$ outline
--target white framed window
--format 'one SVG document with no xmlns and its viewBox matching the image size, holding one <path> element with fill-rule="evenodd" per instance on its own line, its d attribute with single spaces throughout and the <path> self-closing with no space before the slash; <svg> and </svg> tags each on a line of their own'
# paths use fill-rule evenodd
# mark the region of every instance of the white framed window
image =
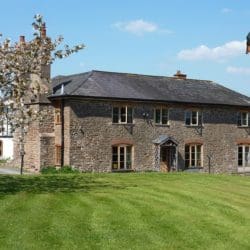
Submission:
<svg viewBox="0 0 250 250">
<path fill-rule="evenodd" d="M 155 108 L 154 111 L 154 120 L 155 124 L 162 125 L 168 125 L 169 123 L 169 110 L 166 108 L 161 107 L 159 108 Z"/>
<path fill-rule="evenodd" d="M 129 106 L 115 106 L 117 107 L 113 107 L 112 114 L 112 121 L 113 123 L 126 124 L 132 124 L 133 122 L 133 108 Z"/>
<path fill-rule="evenodd" d="M 198 144 L 188 144 L 190 145 L 185 145 L 185 168 L 200 167 L 202 167 L 202 156 L 203 158 L 202 151 L 202 145 Z"/>
<path fill-rule="evenodd" d="M 250 145 L 239 145 L 238 148 L 238 166 L 241 167 L 250 167 Z"/>
<path fill-rule="evenodd" d="M 3 113 L 0 117 L 0 136 L 12 136 L 12 126 L 8 118 L 9 108 L 4 107 L 6 108 L 3 109 Z"/>
<path fill-rule="evenodd" d="M 202 112 L 197 110 L 187 110 L 185 113 L 185 125 L 190 126 L 197 126 L 202 125 Z"/>
<path fill-rule="evenodd" d="M 120 145 L 118 146 L 112 146 L 112 170 L 127 170 L 132 169 L 132 146 L 130 145 Z"/>
<path fill-rule="evenodd" d="M 250 112 L 239 112 L 238 115 L 238 120 L 237 122 L 238 126 L 243 127 L 250 127 Z"/>
</svg>

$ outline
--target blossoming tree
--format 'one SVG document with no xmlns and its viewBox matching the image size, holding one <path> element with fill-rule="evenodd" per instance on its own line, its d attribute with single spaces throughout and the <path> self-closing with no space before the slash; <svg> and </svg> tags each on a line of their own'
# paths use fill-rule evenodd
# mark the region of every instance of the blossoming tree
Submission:
<svg viewBox="0 0 250 250">
<path fill-rule="evenodd" d="M 47 95 L 49 90 L 46 86 L 49 86 L 50 81 L 49 76 L 44 78 L 43 71 L 57 59 L 61 59 L 67 57 L 73 53 L 75 53 L 84 48 L 83 44 L 75 46 L 71 48 L 67 45 L 62 45 L 63 39 L 61 35 L 52 42 L 52 39 L 46 36 L 46 29 L 45 24 L 41 15 L 37 15 L 33 18 L 35 19 L 32 25 L 35 31 L 33 35 L 33 39 L 26 43 L 24 37 L 20 37 L 20 41 L 14 44 L 8 39 L 3 39 L 0 43 L 0 89 L 1 119 L 7 119 L 12 127 L 12 130 L 18 134 L 19 149 L 21 161 L 20 172 L 22 175 L 23 171 L 25 150 L 24 152 L 25 140 L 25 135 L 31 122 L 42 119 L 44 114 L 40 110 L 34 109 L 31 104 L 39 100 L 40 97 Z M 45 82 L 47 84 L 41 84 L 41 82 Z"/>
</svg>

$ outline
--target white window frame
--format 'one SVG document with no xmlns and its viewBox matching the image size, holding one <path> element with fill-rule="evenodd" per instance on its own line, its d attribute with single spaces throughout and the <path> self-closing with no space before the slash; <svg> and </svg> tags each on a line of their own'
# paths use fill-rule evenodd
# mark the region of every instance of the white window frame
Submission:
<svg viewBox="0 0 250 250">
<path fill-rule="evenodd" d="M 201 144 L 186 144 L 185 147 L 185 164 L 186 162 L 186 146 L 190 147 L 189 148 L 189 164 L 188 168 L 201 167 L 203 167 L 203 145 Z M 199 146 L 201 147 L 200 154 L 201 154 L 200 157 L 201 164 L 199 165 L 197 164 L 198 160 L 197 153 L 198 152 L 197 147 Z M 192 165 L 192 147 L 195 147 L 195 165 Z"/>
<path fill-rule="evenodd" d="M 249 122 L 250 118 L 249 120 L 250 114 L 250 112 L 245 111 L 241 111 L 240 114 L 240 125 L 237 126 L 242 127 L 249 127 L 250 126 Z M 243 124 L 243 114 L 246 114 L 246 124 Z"/>
<path fill-rule="evenodd" d="M 246 167 L 246 156 L 245 158 L 246 151 L 246 147 L 248 147 L 249 152 L 250 150 L 250 145 L 246 144 L 248 145 L 242 144 L 244 145 L 238 145 L 237 160 L 237 164 L 239 168 L 250 167 L 250 152 L 249 154 L 248 164 Z M 242 166 L 239 165 L 239 147 L 242 147 Z"/>
<path fill-rule="evenodd" d="M 203 124 L 203 115 L 201 111 L 199 110 L 186 110 L 185 113 L 185 125 L 188 126 L 198 126 Z M 187 113 L 191 113 L 190 118 L 190 124 L 187 124 L 186 121 L 187 117 Z M 195 125 L 193 122 L 192 124 L 193 116 L 193 112 L 197 113 L 196 114 L 196 121 Z M 201 116 L 201 124 L 199 124 L 199 116 Z"/>
<path fill-rule="evenodd" d="M 131 106 L 125 105 L 127 106 L 113 106 L 112 109 L 112 123 L 115 124 L 133 124 L 134 122 L 133 123 L 134 110 Z M 114 114 L 113 110 L 114 108 L 118 108 L 118 122 L 116 123 L 113 122 L 113 114 Z M 127 121 L 128 117 L 128 108 L 131 108 L 132 110 L 132 123 L 128 123 Z M 125 118 L 125 120 L 123 123 L 121 120 L 121 109 L 124 108 L 126 109 L 125 113 L 126 111 L 125 116 L 126 114 Z"/>
<path fill-rule="evenodd" d="M 112 146 L 112 164 L 111 168 L 113 171 L 118 170 L 118 171 L 121 170 L 132 170 L 133 168 L 133 146 L 131 145 L 122 144 L 120 145 L 116 145 Z M 117 160 L 118 168 L 116 169 L 113 168 L 113 147 L 117 147 L 118 153 L 117 151 L 118 162 Z M 131 166 L 129 169 L 127 166 L 127 147 L 130 147 L 131 149 Z M 121 169 L 120 166 L 121 161 L 120 160 L 120 148 L 124 148 L 124 168 Z"/>
<path fill-rule="evenodd" d="M 169 125 L 169 108 L 163 107 L 157 107 L 155 108 L 154 109 L 154 123 L 157 125 L 167 125 L 165 126 Z M 167 110 L 167 123 L 162 123 L 162 117 L 163 117 L 162 115 L 162 111 L 163 109 Z M 158 124 L 156 121 L 156 110 L 160 110 L 160 121 Z"/>
</svg>

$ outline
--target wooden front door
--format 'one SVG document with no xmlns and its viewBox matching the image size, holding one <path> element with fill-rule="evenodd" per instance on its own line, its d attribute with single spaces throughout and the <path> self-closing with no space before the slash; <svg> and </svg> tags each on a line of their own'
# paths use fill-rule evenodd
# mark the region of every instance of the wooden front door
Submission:
<svg viewBox="0 0 250 250">
<path fill-rule="evenodd" d="M 174 166 L 174 160 L 176 149 L 174 146 L 161 146 L 160 157 L 160 170 L 163 172 L 167 172 L 171 171 L 171 170 Z"/>
</svg>

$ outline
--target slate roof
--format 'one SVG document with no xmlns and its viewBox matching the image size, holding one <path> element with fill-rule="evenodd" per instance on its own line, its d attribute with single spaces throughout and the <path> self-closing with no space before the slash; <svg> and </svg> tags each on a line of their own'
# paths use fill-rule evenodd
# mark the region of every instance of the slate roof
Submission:
<svg viewBox="0 0 250 250">
<path fill-rule="evenodd" d="M 209 104 L 217 104 L 237 106 L 245 106 L 250 107 L 250 97 L 243 95 L 211 81 L 190 79 L 177 79 L 173 77 L 157 76 L 123 73 L 106 72 L 93 70 L 89 72 L 66 76 L 58 76 L 52 79 L 53 94 L 49 98 L 68 97 L 80 97 L 103 98 L 151 101 L 167 102 L 171 102 Z"/>
</svg>

